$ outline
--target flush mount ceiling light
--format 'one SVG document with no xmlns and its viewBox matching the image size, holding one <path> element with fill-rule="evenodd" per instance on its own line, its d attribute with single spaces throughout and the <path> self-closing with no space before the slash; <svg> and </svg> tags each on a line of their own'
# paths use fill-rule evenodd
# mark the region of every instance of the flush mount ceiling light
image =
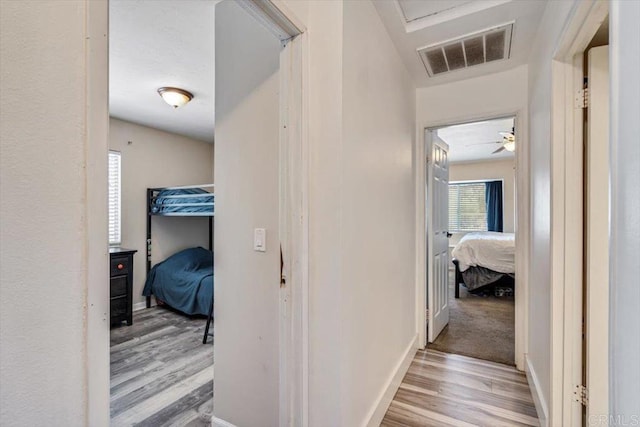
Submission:
<svg viewBox="0 0 640 427">
<path fill-rule="evenodd" d="M 171 87 L 162 87 L 158 89 L 159 96 L 160 95 L 166 103 L 176 108 L 183 106 L 189 102 L 193 99 L 193 95 L 189 92 L 185 90 L 177 88 Z"/>
</svg>

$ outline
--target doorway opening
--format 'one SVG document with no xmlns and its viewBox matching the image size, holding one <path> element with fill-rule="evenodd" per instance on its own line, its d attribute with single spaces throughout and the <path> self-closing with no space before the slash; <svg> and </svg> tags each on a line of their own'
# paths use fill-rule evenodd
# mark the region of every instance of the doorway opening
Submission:
<svg viewBox="0 0 640 427">
<path fill-rule="evenodd" d="M 427 313 L 426 318 L 428 348 L 448 353 L 454 353 L 505 364 L 515 364 L 516 262 L 516 148 L 518 144 L 515 115 L 492 119 L 431 128 L 425 130 L 426 182 Z"/>
<path fill-rule="evenodd" d="M 305 141 L 302 129 L 302 28 L 293 15 L 269 2 L 200 1 L 134 2 L 111 0 L 107 7 L 92 9 L 90 20 L 103 26 L 99 32 L 109 36 L 110 49 L 91 51 L 97 62 L 107 64 L 101 53 L 110 57 L 109 132 L 110 267 L 110 297 L 94 301 L 105 317 L 102 324 L 90 322 L 88 336 L 105 336 L 105 324 L 111 325 L 111 357 L 103 353 L 105 342 L 89 351 L 90 420 L 92 424 L 131 425 L 176 425 L 257 416 L 271 424 L 303 417 L 301 362 L 294 356 L 303 354 L 302 297 L 292 302 L 291 294 L 304 290 L 303 272 L 306 253 L 301 240 L 306 221 L 305 206 L 299 199 L 303 193 L 305 163 L 292 161 L 301 158 Z M 239 394 L 254 407 L 265 409 L 239 415 L 225 403 Z M 259 355 L 242 351 L 252 338 L 266 338 Z M 89 97 L 106 104 L 105 93 L 95 91 Z M 258 378 L 269 363 L 270 378 Z M 212 390 L 222 382 L 214 403 Z M 240 419 L 239 425 L 257 423 Z M 107 160 L 107 152 L 95 156 Z M 216 384 L 213 378 L 215 352 Z M 241 320 L 253 317 L 254 324 Z"/>
</svg>

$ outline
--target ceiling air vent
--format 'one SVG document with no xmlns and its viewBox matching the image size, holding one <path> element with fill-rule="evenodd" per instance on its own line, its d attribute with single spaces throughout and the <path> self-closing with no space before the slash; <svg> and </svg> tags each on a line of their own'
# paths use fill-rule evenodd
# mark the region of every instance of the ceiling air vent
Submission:
<svg viewBox="0 0 640 427">
<path fill-rule="evenodd" d="M 419 54 L 430 77 L 452 71 L 495 61 L 506 59 L 510 58 L 511 37 L 514 23 L 511 23 L 460 38 L 418 49 Z"/>
</svg>

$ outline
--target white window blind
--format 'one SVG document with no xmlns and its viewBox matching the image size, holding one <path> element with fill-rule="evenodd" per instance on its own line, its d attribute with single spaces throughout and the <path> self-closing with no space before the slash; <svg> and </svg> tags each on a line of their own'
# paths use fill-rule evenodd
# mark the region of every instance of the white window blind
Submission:
<svg viewBox="0 0 640 427">
<path fill-rule="evenodd" d="M 455 232 L 487 231 L 487 213 L 485 197 L 485 182 L 474 182 L 472 183 L 453 183 L 449 184 L 449 232 Z"/>
<path fill-rule="evenodd" d="M 121 242 L 121 153 L 110 150 L 108 158 L 108 183 L 109 187 L 108 196 L 108 206 L 109 220 L 108 224 L 109 242 L 110 245 L 119 245 Z"/>
</svg>

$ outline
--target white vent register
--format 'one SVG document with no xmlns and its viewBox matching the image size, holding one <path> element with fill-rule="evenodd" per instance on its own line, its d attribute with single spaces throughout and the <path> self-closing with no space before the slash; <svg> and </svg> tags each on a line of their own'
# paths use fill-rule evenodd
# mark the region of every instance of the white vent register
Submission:
<svg viewBox="0 0 640 427">
<path fill-rule="evenodd" d="M 417 49 L 419 54 L 426 68 L 427 72 L 431 77 L 456 70 L 462 69 L 495 61 L 504 60 L 510 58 L 510 52 L 513 27 L 513 22 L 456 39 Z"/>
</svg>

